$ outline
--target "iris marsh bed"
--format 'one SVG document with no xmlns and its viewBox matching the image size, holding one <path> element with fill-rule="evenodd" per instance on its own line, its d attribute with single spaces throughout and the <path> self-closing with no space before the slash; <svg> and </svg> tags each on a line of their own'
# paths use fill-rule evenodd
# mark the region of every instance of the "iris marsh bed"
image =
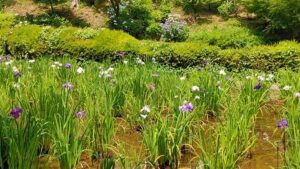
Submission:
<svg viewBox="0 0 300 169">
<path fill-rule="evenodd" d="M 45 57 L 34 60 L 17 60 L 4 55 L 0 60 L 0 123 L 0 168 L 20 169 L 41 168 L 60 168 L 64 169 L 81 168 L 175 168 L 186 166 L 193 168 L 218 169 L 238 168 L 239 164 L 248 156 L 258 139 L 255 127 L 257 116 L 265 106 L 274 111 L 278 122 L 273 124 L 274 131 L 282 134 L 278 141 L 269 143 L 282 145 L 278 158 L 283 159 L 285 168 L 300 168 L 300 123 L 299 119 L 300 103 L 300 73 L 288 70 L 279 70 L 275 72 L 261 72 L 253 70 L 228 71 L 224 68 L 204 61 L 199 68 L 176 69 L 161 65 L 152 60 L 144 61 L 138 58 L 99 62 L 89 61 L 79 61 L 67 58 L 51 58 Z M 280 107 L 269 103 L 276 90 L 276 100 L 283 103 Z M 188 156 L 190 157 L 188 161 L 181 160 Z M 117 53 L 123 57 L 125 53 Z"/>
</svg>

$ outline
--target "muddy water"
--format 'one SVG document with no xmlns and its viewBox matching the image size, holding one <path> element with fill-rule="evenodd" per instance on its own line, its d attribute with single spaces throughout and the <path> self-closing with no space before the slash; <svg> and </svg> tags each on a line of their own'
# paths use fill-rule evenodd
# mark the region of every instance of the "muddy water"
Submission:
<svg viewBox="0 0 300 169">
<path fill-rule="evenodd" d="M 258 113 L 255 125 L 255 132 L 257 139 L 255 144 L 248 153 L 245 158 L 240 161 L 237 168 L 242 169 L 283 169 L 283 161 L 281 157 L 283 150 L 283 146 L 281 138 L 282 134 L 282 130 L 276 128 L 276 123 L 282 119 L 278 114 L 283 103 L 279 101 L 277 96 L 271 95 L 269 101 L 265 103 L 265 106 L 263 106 L 263 111 Z M 134 130 L 123 120 L 117 118 L 116 122 L 118 125 L 123 127 L 117 129 L 117 137 L 113 138 L 118 142 L 124 142 L 125 154 L 130 157 L 144 159 L 146 156 L 146 151 L 141 141 L 141 133 Z M 188 153 L 184 153 L 180 161 L 180 168 L 183 169 L 195 168 L 197 161 L 193 153 L 186 152 Z M 92 162 L 88 156 L 83 155 L 77 168 L 88 168 L 93 169 L 99 168 L 99 161 Z M 47 168 L 58 169 L 59 165 L 55 162 L 51 162 Z M 203 123 L 212 125 L 215 121 L 209 120 Z M 42 165 L 44 160 L 41 160 Z"/>
<path fill-rule="evenodd" d="M 281 119 L 280 115 L 277 113 L 281 111 L 284 104 L 280 99 L 280 93 L 278 88 L 276 85 L 272 85 L 270 89 L 270 93 L 269 100 L 265 102 L 261 112 L 258 113 L 255 125 L 255 133 L 257 136 L 257 140 L 255 144 L 246 157 L 239 165 L 240 169 L 283 169 L 283 160 L 281 156 L 284 151 L 284 146 L 282 140 L 282 136 L 283 132 L 282 129 L 277 129 L 276 125 Z"/>
<path fill-rule="evenodd" d="M 274 131 L 276 128 L 276 123 L 281 119 L 273 112 L 262 112 L 258 114 L 256 122 L 255 131 L 257 136 L 257 140 L 254 146 L 247 155 L 245 159 L 241 162 L 240 167 L 242 169 L 270 169 L 272 168 L 277 169 L 281 169 L 283 165 L 283 162 L 281 157 L 282 147 L 281 137 L 282 133 L 280 130 Z"/>
<path fill-rule="evenodd" d="M 281 137 L 282 133 L 280 130 L 274 131 L 276 128 L 276 123 L 280 121 L 280 117 L 273 111 L 264 111 L 258 114 L 255 127 L 255 131 L 257 136 L 257 140 L 253 148 L 249 152 L 246 156 L 239 164 L 237 168 L 244 169 L 282 169 L 283 163 L 282 159 L 279 154 L 283 152 L 282 142 L 279 146 L 273 144 L 277 141 L 281 141 Z M 134 158 L 140 156 L 141 159 L 145 158 L 146 151 L 141 142 L 141 134 L 133 130 L 126 126 L 124 129 L 117 131 L 118 136 L 117 140 L 125 142 L 126 155 Z M 194 169 L 197 162 L 195 157 L 193 153 L 185 152 L 180 161 L 180 169 Z M 88 168 L 93 169 L 99 168 L 99 161 L 92 162 L 91 159 L 83 155 L 77 168 L 78 169 Z M 59 163 L 53 161 L 46 165 L 46 159 L 40 161 L 42 166 L 52 169 L 59 169 Z"/>
<path fill-rule="evenodd" d="M 193 144 L 192 142 L 193 149 L 189 148 L 187 148 L 187 151 L 182 151 L 182 156 L 180 160 L 180 163 L 179 168 L 182 169 L 195 169 L 197 166 L 199 159 L 199 155 L 201 155 L 201 151 L 198 144 L 200 144 L 195 142 Z M 216 118 L 206 114 L 200 119 L 196 121 L 194 125 L 199 127 L 196 129 L 198 130 L 200 129 L 202 134 L 206 135 L 205 136 L 205 138 L 209 138 L 207 137 L 208 136 L 210 132 L 208 132 L 209 129 L 216 124 L 217 124 Z M 206 143 L 208 141 L 207 139 Z"/>
<path fill-rule="evenodd" d="M 284 103 L 280 99 L 280 93 L 277 86 L 271 86 L 269 100 L 263 104 L 262 110 L 257 115 L 255 125 L 255 129 L 254 129 L 257 139 L 255 144 L 248 153 L 245 158 L 240 161 L 237 168 L 242 169 L 283 169 L 283 162 L 282 155 L 284 151 L 284 146 L 282 140 L 283 131 L 281 129 L 277 129 L 276 125 L 281 119 L 280 115 L 277 113 L 281 111 Z M 181 162 L 181 168 L 195 168 L 196 162 L 192 155 L 189 154 L 182 157 Z M 210 120 L 210 122 L 214 122 Z"/>
</svg>

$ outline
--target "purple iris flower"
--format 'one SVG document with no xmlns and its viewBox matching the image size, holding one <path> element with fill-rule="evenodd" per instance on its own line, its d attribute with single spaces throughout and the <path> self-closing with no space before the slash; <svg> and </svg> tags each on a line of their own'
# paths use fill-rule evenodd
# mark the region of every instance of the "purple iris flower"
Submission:
<svg viewBox="0 0 300 169">
<path fill-rule="evenodd" d="M 188 112 L 192 112 L 194 108 L 191 102 L 186 102 L 186 100 L 182 106 L 179 106 L 179 111 L 184 113 Z"/>
<path fill-rule="evenodd" d="M 72 90 L 73 89 L 73 85 L 69 82 L 64 84 L 63 83 L 63 87 L 67 89 Z"/>
<path fill-rule="evenodd" d="M 193 111 L 193 107 L 192 103 L 188 103 L 186 104 L 185 105 L 186 109 L 190 112 Z"/>
<path fill-rule="evenodd" d="M 283 119 L 281 121 L 277 123 L 277 127 L 280 128 L 280 127 L 287 128 L 288 126 L 288 124 L 285 118 L 281 118 Z"/>
<path fill-rule="evenodd" d="M 66 70 L 67 69 L 71 69 L 71 63 L 70 65 L 69 63 L 65 65 Z"/>
<path fill-rule="evenodd" d="M 9 55 L 5 55 L 4 58 L 8 60 L 9 58 L 10 60 L 10 56 Z"/>
<path fill-rule="evenodd" d="M 13 108 L 10 114 L 14 119 L 18 119 L 20 115 L 21 112 L 22 114 L 23 110 L 21 108 L 17 107 L 15 108 Z"/>
<path fill-rule="evenodd" d="M 4 62 L 3 61 L 3 58 L 1 56 L 0 58 L 0 63 Z"/>
<path fill-rule="evenodd" d="M 259 90 L 261 88 L 261 84 L 259 83 L 255 85 L 254 88 L 255 90 Z"/>
<path fill-rule="evenodd" d="M 14 71 L 14 76 L 16 77 L 20 77 L 21 75 L 22 74 L 18 71 Z"/>
<path fill-rule="evenodd" d="M 205 67 L 207 64 L 207 62 L 202 62 L 201 65 L 203 67 Z"/>
<path fill-rule="evenodd" d="M 75 113 L 76 117 L 80 119 L 81 118 L 85 118 L 86 117 L 86 113 L 84 111 L 80 111 Z"/>
<path fill-rule="evenodd" d="M 121 58 L 124 58 L 125 56 L 125 52 L 119 51 L 121 52 L 117 52 L 116 55 Z"/>
<path fill-rule="evenodd" d="M 298 92 L 294 94 L 295 97 L 300 98 L 300 92 Z"/>
</svg>

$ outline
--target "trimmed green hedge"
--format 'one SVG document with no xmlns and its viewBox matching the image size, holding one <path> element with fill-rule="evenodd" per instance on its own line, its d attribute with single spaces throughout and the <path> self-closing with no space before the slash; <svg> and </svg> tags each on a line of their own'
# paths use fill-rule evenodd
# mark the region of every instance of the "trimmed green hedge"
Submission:
<svg viewBox="0 0 300 169">
<path fill-rule="evenodd" d="M 197 43 L 189 42 L 176 42 L 178 43 L 172 42 L 159 42 L 147 41 L 143 41 L 138 44 L 138 50 L 135 52 L 139 55 L 146 57 L 152 58 L 156 58 L 156 60 L 162 63 L 171 65 L 177 67 L 185 67 L 198 65 L 205 61 L 209 58 L 216 58 L 218 53 L 220 49 L 218 47 L 214 46 L 210 46 L 206 44 Z"/>
<path fill-rule="evenodd" d="M 249 48 L 239 49 L 231 49 L 223 50 L 219 51 L 218 56 L 215 61 L 216 62 L 223 65 L 228 68 L 252 68 L 264 70 L 275 70 L 281 68 L 288 68 L 299 69 L 300 63 L 300 44 L 292 41 L 284 41 L 272 46 L 257 46 Z"/>
<path fill-rule="evenodd" d="M 4 53 L 5 52 L 4 50 L 6 46 L 4 45 L 7 43 L 5 43 L 7 36 L 7 35 L 9 32 L 11 27 L 13 27 L 17 22 L 16 16 L 12 14 L 0 14 L 0 54 Z"/>
<path fill-rule="evenodd" d="M 67 56 L 83 59 L 89 59 L 102 60 L 107 58 L 116 59 L 116 52 L 121 51 L 125 51 L 127 56 L 131 56 L 140 57 L 144 59 L 153 58 L 162 63 L 178 67 L 196 66 L 209 59 L 216 63 L 223 65 L 229 68 L 249 68 L 265 70 L 273 70 L 284 67 L 287 67 L 296 69 L 300 67 L 300 44 L 295 42 L 284 42 L 271 46 L 260 46 L 238 49 L 230 49 L 222 50 L 218 47 L 196 42 L 188 42 L 174 43 L 150 41 L 142 41 L 138 40 L 124 32 L 113 30 L 104 29 L 98 30 L 69 27 L 54 28 L 52 27 L 44 27 L 36 25 L 25 25 L 20 24 L 13 26 L 14 22 L 7 22 L 4 24 L 0 23 L 1 26 L 0 33 L 0 53 L 5 52 L 17 57 L 39 57 L 44 55 Z M 2 17 L 0 13 L 0 22 Z"/>
<path fill-rule="evenodd" d="M 0 27 L 1 29 L 5 27 L 10 27 L 14 26 L 17 22 L 17 20 L 16 15 L 12 14 L 0 14 Z"/>
</svg>

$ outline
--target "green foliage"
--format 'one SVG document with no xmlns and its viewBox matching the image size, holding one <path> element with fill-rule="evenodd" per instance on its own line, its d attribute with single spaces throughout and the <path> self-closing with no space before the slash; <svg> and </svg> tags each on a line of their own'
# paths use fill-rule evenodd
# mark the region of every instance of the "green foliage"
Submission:
<svg viewBox="0 0 300 169">
<path fill-rule="evenodd" d="M 10 138 L 8 146 L 9 152 L 8 157 L 9 155 L 8 162 L 9 168 L 13 169 L 24 168 L 31 168 L 35 165 L 34 164 L 33 162 L 36 157 L 41 139 L 43 134 L 44 134 L 44 128 L 45 128 L 42 120 L 37 118 L 33 116 L 32 112 L 26 115 L 28 116 L 23 118 L 21 124 L 17 124 L 17 122 L 13 121 L 10 122 L 14 124 L 5 124 L 9 126 L 10 126 L 10 130 L 7 135 L 6 138 Z M 30 143 L 30 145 L 27 144 Z"/>
<path fill-rule="evenodd" d="M 59 16 L 60 15 L 52 14 L 54 15 L 50 15 L 46 13 L 35 17 L 32 15 L 27 15 L 23 20 L 28 22 L 32 24 L 43 25 L 48 25 L 56 27 L 63 26 L 69 26 L 72 24 L 69 21 L 64 18 Z"/>
<path fill-rule="evenodd" d="M 111 28 L 122 30 L 137 38 L 141 39 L 143 38 L 158 39 L 162 34 L 162 30 L 159 24 L 165 21 L 171 11 L 171 3 L 161 2 L 156 3 L 162 3 L 161 6 L 157 7 L 154 10 L 155 5 L 153 4 L 152 0 L 136 0 L 125 3 L 125 2 L 120 4 L 120 10 L 119 14 L 116 13 L 114 8 L 110 8 L 108 12 L 110 15 L 110 19 L 109 23 Z"/>
<path fill-rule="evenodd" d="M 2 28 L 4 29 L 0 29 L 0 54 L 3 54 L 5 51 L 6 44 L 7 34 L 8 34 L 10 29 L 8 28 Z"/>
<path fill-rule="evenodd" d="M 163 22 L 167 19 L 169 14 L 170 14 L 172 9 L 173 9 L 173 5 L 172 2 L 161 2 L 159 6 L 160 7 L 156 6 L 155 5 L 155 10 L 153 10 L 151 14 L 152 14 L 153 19 L 157 22 Z"/>
<path fill-rule="evenodd" d="M 283 145 L 286 150 L 283 155 L 284 155 L 284 163 L 286 168 L 300 168 L 300 151 L 299 153 L 300 147 L 300 140 L 299 142 L 300 134 L 300 120 L 299 122 L 300 117 L 299 113 L 300 107 L 300 101 L 299 97 L 295 97 L 295 93 L 299 92 L 300 82 L 298 77 L 300 77 L 299 72 L 295 73 L 289 69 L 285 71 L 281 70 L 278 74 L 277 78 L 280 85 L 280 88 L 284 88 L 286 86 L 293 86 L 288 90 L 281 90 L 281 99 L 285 100 L 286 103 L 284 108 L 281 113 L 282 117 L 286 118 L 288 125 L 287 129 L 281 128 L 277 129 L 282 133 L 280 141 L 276 142 L 277 146 Z"/>
<path fill-rule="evenodd" d="M 190 66 L 197 65 L 204 61 L 209 57 L 213 57 L 212 58 L 216 57 L 218 52 L 219 48 L 213 46 L 209 46 L 205 44 L 197 43 L 165 43 L 167 42 L 162 43 L 156 42 L 158 43 L 153 43 L 145 42 L 147 43 L 140 44 L 142 48 L 140 52 L 141 54 L 145 54 L 145 56 L 158 58 L 157 59 L 158 61 L 165 64 L 171 65 L 175 67 L 186 67 Z"/>
<path fill-rule="evenodd" d="M 23 57 L 37 57 L 46 54 L 57 56 L 61 56 L 65 55 L 77 58 L 101 60 L 108 58 L 114 60 L 118 58 L 116 53 L 120 51 L 125 51 L 129 56 L 139 56 L 143 58 L 155 58 L 159 62 L 178 67 L 185 67 L 198 65 L 210 58 L 214 62 L 225 66 L 229 68 L 242 68 L 244 67 L 265 70 L 274 70 L 282 67 L 299 68 L 299 44 L 295 42 L 284 42 L 271 46 L 262 46 L 250 47 L 260 43 L 257 37 L 246 34 L 240 35 L 244 38 L 239 37 L 233 38 L 229 36 L 222 37 L 221 30 L 215 29 L 215 37 L 210 37 L 209 34 L 200 34 L 199 39 L 207 41 L 212 45 L 217 45 L 223 48 L 230 47 L 247 47 L 245 48 L 220 50 L 218 46 L 213 46 L 203 43 L 196 42 L 174 43 L 147 41 L 140 41 L 129 35 L 120 31 L 104 29 L 100 30 L 84 29 L 69 27 L 57 28 L 43 27 L 36 25 L 20 25 L 11 29 L 10 27 L 1 28 L 0 31 L 2 42 L 1 52 L 8 52 L 14 56 Z M 236 28 L 230 36 L 235 36 L 245 29 Z M 192 35 L 191 39 L 196 36 Z"/>
<path fill-rule="evenodd" d="M 300 23 L 300 4 L 298 0 L 274 0 L 270 1 L 260 0 L 243 0 L 244 4 L 249 12 L 253 12 L 258 16 L 256 17 L 260 19 L 267 23 L 268 25 L 266 29 L 270 32 L 276 31 L 280 33 L 290 35 L 291 37 L 298 38 L 300 37 L 300 29 L 299 31 Z"/>
<path fill-rule="evenodd" d="M 198 42 L 208 43 L 210 45 L 214 45 L 219 47 L 223 49 L 230 48 L 238 48 L 249 47 L 263 44 L 263 39 L 262 37 L 257 35 L 250 29 L 244 26 L 237 20 L 233 19 L 230 19 L 223 24 L 225 25 L 219 25 L 215 24 L 212 28 L 205 25 L 197 25 L 193 27 L 191 31 L 190 36 L 187 41 Z"/>
<path fill-rule="evenodd" d="M 222 3 L 222 0 L 181 0 L 180 4 L 182 5 L 184 10 L 187 12 L 189 12 L 194 13 L 199 12 L 203 10 L 216 11 L 218 6 Z"/>
<path fill-rule="evenodd" d="M 152 19 L 151 13 L 152 9 L 152 1 L 150 0 L 135 0 L 130 3 L 122 8 L 119 15 L 114 14 L 114 12 L 111 16 L 110 25 L 113 28 L 123 30 L 127 32 L 135 37 L 140 38 L 144 37 L 146 29 L 149 25 Z"/>
<path fill-rule="evenodd" d="M 172 166 L 172 168 L 179 168 L 179 160 L 181 156 L 181 148 L 185 140 L 183 139 L 187 136 L 187 132 L 190 127 L 192 122 L 195 115 L 191 113 L 187 114 L 180 112 L 176 115 L 178 116 L 174 117 L 174 121 L 164 121 L 163 122 L 161 118 L 158 123 L 153 126 L 149 124 L 143 133 L 143 142 L 145 145 L 149 154 L 149 158 L 148 160 L 150 164 L 154 167 L 164 168 L 167 166 Z"/>
<path fill-rule="evenodd" d="M 2 11 L 5 6 L 5 1 L 4 0 L 0 0 L 0 13 Z"/>
<path fill-rule="evenodd" d="M 229 16 L 233 10 L 233 8 L 232 10 L 233 6 L 231 2 L 226 1 L 226 2 L 223 3 L 217 8 L 219 13 L 220 13 L 220 14 L 224 19 L 228 19 Z"/>
<path fill-rule="evenodd" d="M 34 25 L 26 25 L 24 26 L 16 27 L 13 34 L 8 35 L 7 40 L 8 49 L 11 54 L 17 56 L 37 55 L 42 53 L 46 50 L 45 49 L 42 45 L 38 43 L 39 39 L 39 36 L 42 29 L 40 26 Z"/>
<path fill-rule="evenodd" d="M 10 27 L 14 26 L 17 22 L 17 20 L 16 15 L 8 13 L 2 14 L 0 12 L 0 29 L 6 27 Z"/>
<path fill-rule="evenodd" d="M 19 119 L 22 121 L 17 121 L 14 119 L 8 117 L 2 113 L 0 115 L 1 124 L 0 131 L 0 137 L 1 135 L 0 144 L 0 168 L 9 168 L 13 169 L 24 168 L 33 168 L 35 159 L 38 154 L 38 150 L 40 142 L 42 137 L 45 133 L 45 127 L 46 123 L 41 119 L 36 116 L 33 109 L 29 104 L 24 101 L 20 102 L 25 109 L 26 106 L 26 112 L 23 112 Z M 15 89 L 11 89 L 14 94 L 10 95 L 13 97 L 17 97 L 18 93 Z M 27 144 L 30 143 L 30 145 Z"/>
<path fill-rule="evenodd" d="M 100 169 L 114 169 L 115 167 L 115 160 L 113 159 L 103 159 L 102 161 L 101 159 L 101 164 Z"/>
<path fill-rule="evenodd" d="M 170 9 L 168 8 L 164 10 L 163 9 L 157 10 L 153 10 L 151 14 L 152 17 L 154 21 L 159 23 L 163 22 L 167 19 L 170 12 Z M 163 7 L 165 7 L 164 5 Z"/>
<path fill-rule="evenodd" d="M 169 17 L 163 25 L 164 32 L 164 36 L 165 40 L 171 42 L 169 41 L 180 42 L 184 41 L 188 38 L 189 34 L 189 30 L 187 25 L 185 22 L 178 20 L 180 19 Z"/>
<path fill-rule="evenodd" d="M 91 39 L 98 35 L 99 33 L 99 31 L 89 28 L 85 28 L 87 29 L 81 29 L 75 32 L 75 35 L 79 38 L 84 40 L 87 39 Z"/>
<path fill-rule="evenodd" d="M 59 46 L 59 38 L 61 31 L 61 29 L 56 29 L 56 30 L 50 27 L 43 27 L 40 34 L 39 39 L 40 42 L 41 40 L 46 47 L 47 45 L 48 51 L 49 53 L 57 50 Z"/>
<path fill-rule="evenodd" d="M 10 31 L 11 31 L 11 27 L 12 27 L 17 23 L 17 19 L 16 15 L 7 13 L 3 14 L 0 13 L 0 54 L 1 54 L 5 52 L 7 36 Z"/>
<path fill-rule="evenodd" d="M 116 57 L 116 51 L 126 51 L 131 49 L 126 46 L 137 41 L 136 39 L 129 35 L 125 33 L 118 31 L 113 31 L 105 29 L 92 39 L 83 40 L 76 37 L 69 33 L 73 28 L 66 28 L 62 30 L 59 38 L 59 42 L 58 46 L 60 51 L 64 51 L 64 52 L 71 56 L 87 59 L 90 58 L 98 60 L 102 60 L 106 58 L 112 58 Z"/>
<path fill-rule="evenodd" d="M 121 61 L 107 60 L 103 62 L 87 61 L 80 61 L 67 57 L 42 57 L 35 60 L 20 59 L 1 57 L 3 63 L 0 63 L 0 78 L 5 80 L 0 82 L 0 167 L 13 169 L 48 168 L 43 162 L 49 163 L 58 162 L 61 169 L 70 169 L 84 167 L 88 168 L 91 162 L 97 162 L 98 168 L 111 169 L 117 165 L 126 168 L 167 167 L 179 168 L 179 162 L 188 150 L 199 162 L 198 168 L 215 169 L 237 168 L 240 160 L 244 159 L 258 136 L 255 132 L 257 116 L 260 108 L 264 108 L 269 98 L 268 92 L 275 82 L 280 86 L 291 85 L 290 90 L 282 90 L 278 93 L 286 102 L 286 108 L 281 111 L 287 111 L 288 128 L 283 129 L 288 137 L 288 145 L 285 158 L 287 167 L 299 166 L 299 113 L 300 99 L 293 93 L 298 92 L 300 85 L 298 72 L 282 69 L 278 73 L 274 72 L 272 76 L 256 70 L 227 71 L 224 67 L 214 65 L 213 58 L 205 60 L 209 63 L 202 63 L 200 68 L 176 69 L 155 63 L 151 63 L 140 54 L 138 59 L 128 57 L 132 54 L 127 51 Z M 170 51 L 174 55 L 181 55 L 185 58 L 196 53 L 199 48 L 209 48 L 206 44 L 192 43 L 166 43 L 152 42 L 152 48 Z M 62 29 L 50 28 L 41 31 L 53 33 L 58 37 L 58 48 L 62 38 L 78 40 L 69 32 L 80 29 L 71 27 Z M 118 31 L 103 30 L 100 34 L 91 39 L 81 41 L 92 41 L 95 37 L 101 40 L 108 39 L 108 34 L 134 41 L 129 35 Z M 11 107 L 20 106 L 23 110 L 18 118 L 10 114 Z M 284 47 L 300 46 L 296 43 L 288 42 L 277 45 Z M 188 102 L 189 112 L 184 111 L 178 106 L 185 106 Z M 149 45 L 151 41 L 139 41 L 135 40 L 137 44 L 145 43 Z M 22 76 L 16 77 L 15 70 L 21 71 Z M 70 89 L 65 86 L 66 81 L 73 85 Z M 119 148 L 121 143 L 126 147 L 124 151 Z M 136 123 L 140 129 L 135 132 Z M 204 57 L 199 55 L 195 61 Z M 79 72 L 79 66 L 85 71 Z M 43 161 L 36 160 L 43 156 Z M 155 88 L 148 87 L 151 83 Z M 271 127 L 277 125 L 273 123 Z M 67 67 L 63 65 L 72 65 Z"/>
<path fill-rule="evenodd" d="M 292 68 L 299 69 L 298 65 L 300 64 L 299 56 L 300 52 L 299 44 L 295 42 L 291 42 L 287 41 L 288 42 L 282 42 L 278 44 L 271 46 L 258 46 L 250 48 L 240 49 L 229 49 L 220 51 L 216 60 L 216 62 L 225 66 L 229 68 L 237 68 L 241 69 L 246 68 L 252 68 L 264 70 L 274 70 L 280 68 Z"/>
<path fill-rule="evenodd" d="M 151 23 L 153 24 L 149 24 L 151 25 L 147 27 L 146 32 L 146 36 L 151 39 L 159 40 L 163 34 L 164 32 L 164 31 L 160 23 Z"/>
</svg>

